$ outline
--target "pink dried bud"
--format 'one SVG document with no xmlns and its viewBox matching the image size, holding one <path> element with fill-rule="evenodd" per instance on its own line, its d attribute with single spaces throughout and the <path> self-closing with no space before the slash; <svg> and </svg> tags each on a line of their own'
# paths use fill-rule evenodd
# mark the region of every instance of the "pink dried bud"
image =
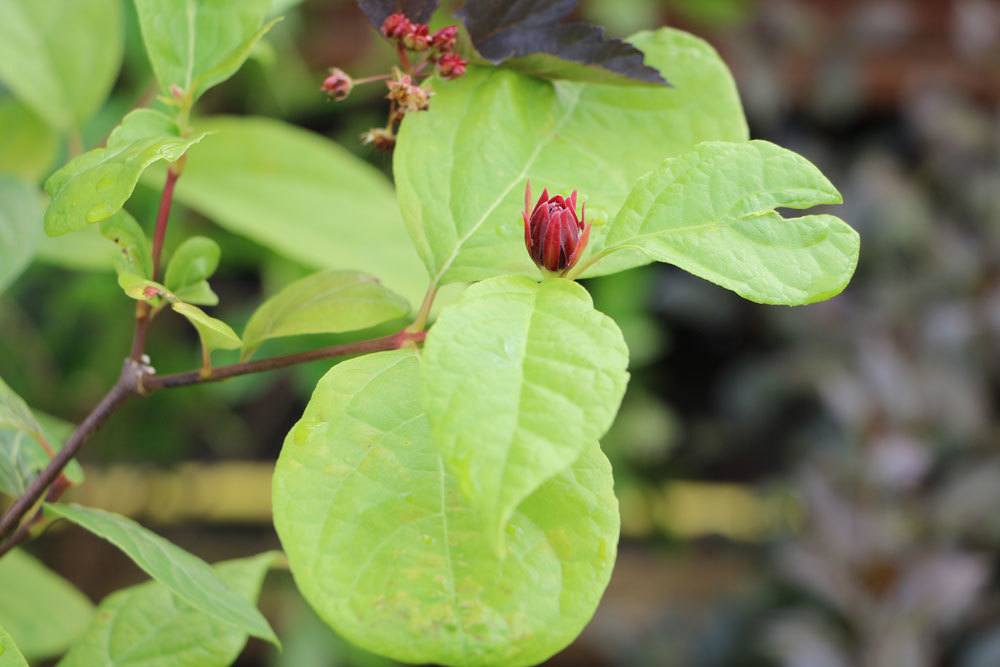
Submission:
<svg viewBox="0 0 1000 667">
<path fill-rule="evenodd" d="M 388 92 L 386 98 L 396 103 L 401 113 L 408 113 L 428 109 L 430 93 L 418 85 L 413 84 L 412 79 L 409 75 L 402 75 L 398 79 L 387 81 Z"/>
<path fill-rule="evenodd" d="M 362 143 L 372 145 L 379 150 L 386 151 L 392 150 L 396 141 L 394 133 L 390 130 L 383 128 L 374 128 L 361 135 Z"/>
<path fill-rule="evenodd" d="M 142 292 L 143 296 L 147 299 L 151 299 L 156 297 L 160 295 L 160 289 L 152 285 L 148 285 L 142 288 Z"/>
<path fill-rule="evenodd" d="M 387 38 L 392 39 L 402 39 L 414 30 L 414 25 L 403 13 L 399 12 L 387 16 L 382 25 L 381 30 L 382 34 Z"/>
<path fill-rule="evenodd" d="M 448 53 L 440 57 L 437 63 L 438 72 L 443 77 L 449 79 L 454 79 L 460 77 L 465 74 L 467 66 L 467 62 L 457 54 L 453 53 Z"/>
<path fill-rule="evenodd" d="M 339 68 L 331 68 L 328 75 L 322 83 L 321 90 L 335 100 L 340 101 L 346 98 L 350 93 L 353 87 L 353 82 L 352 78 Z"/>
<path fill-rule="evenodd" d="M 431 47 L 431 38 L 429 34 L 429 27 L 425 24 L 414 24 L 413 29 L 402 38 L 402 42 L 406 48 L 415 51 L 424 51 Z"/>
<path fill-rule="evenodd" d="M 584 209 L 578 217 L 576 210 L 577 192 L 573 191 L 567 198 L 560 195 L 550 196 L 546 188 L 532 209 L 531 206 L 532 195 L 529 181 L 525 193 L 525 208 L 522 214 L 525 231 L 525 243 L 529 254 L 537 266 L 545 270 L 563 275 L 576 264 L 585 249 L 588 242 L 591 226 L 585 223 Z"/>
<path fill-rule="evenodd" d="M 458 30 L 456 26 L 448 26 L 435 32 L 431 39 L 432 46 L 440 53 L 447 53 L 452 51 L 456 44 Z"/>
<path fill-rule="evenodd" d="M 184 90 L 177 84 L 171 84 L 170 89 L 169 89 L 172 97 L 177 100 L 180 100 L 184 98 L 185 94 Z"/>
</svg>

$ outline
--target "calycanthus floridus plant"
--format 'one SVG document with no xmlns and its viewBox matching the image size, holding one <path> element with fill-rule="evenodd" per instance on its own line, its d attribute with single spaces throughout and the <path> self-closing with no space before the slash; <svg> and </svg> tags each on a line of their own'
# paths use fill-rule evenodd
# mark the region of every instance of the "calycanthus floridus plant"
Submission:
<svg viewBox="0 0 1000 667">
<path fill-rule="evenodd" d="M 363 83 L 386 86 L 388 123 L 364 134 L 364 141 L 392 152 L 398 210 L 425 275 L 396 270 L 410 260 L 382 251 L 407 235 L 346 214 L 331 250 L 371 262 L 373 276 L 348 263 L 289 285 L 263 303 L 241 334 L 201 309 L 219 302 L 208 282 L 219 261 L 220 246 L 204 236 L 184 240 L 162 268 L 164 238 L 174 196 L 232 228 L 247 214 L 216 203 L 227 187 L 211 166 L 249 167 L 251 158 L 224 152 L 277 132 L 269 122 L 203 118 L 192 113 L 202 93 L 234 74 L 269 28 L 270 0 L 135 0 L 144 42 L 162 93 L 155 106 L 128 112 L 103 146 L 77 156 L 48 178 L 44 229 L 51 236 L 97 227 L 118 249 L 118 283 L 136 303 L 134 344 L 116 384 L 58 448 L 14 390 L 0 382 L 0 491 L 12 499 L 0 522 L 0 591 L 66 586 L 18 547 L 52 519 L 65 518 L 121 547 L 154 580 L 107 597 L 90 623 L 49 644 L 69 649 L 59 665 L 149 664 L 224 665 L 235 659 L 248 635 L 279 641 L 253 602 L 274 553 L 211 566 L 122 516 L 59 501 L 64 489 L 83 480 L 73 456 L 125 399 L 319 359 L 352 356 L 328 371 L 284 443 L 273 480 L 274 523 L 299 590 L 325 622 L 363 648 L 406 662 L 454 665 L 531 665 L 569 645 L 593 615 L 614 566 L 620 524 L 611 468 L 600 447 L 627 387 L 628 350 L 615 321 L 595 309 L 580 280 L 655 262 L 667 262 L 761 304 L 802 305 L 830 298 L 845 288 L 858 262 L 859 237 L 848 225 L 828 213 L 786 218 L 777 211 L 840 203 L 835 187 L 806 159 L 772 143 L 751 140 L 728 68 L 705 42 L 679 30 L 661 29 L 614 41 L 593 25 L 560 21 L 574 6 L 572 0 L 468 0 L 454 20 L 430 31 L 436 0 L 360 0 L 361 7 L 398 54 L 398 66 L 385 75 L 356 80 L 335 68 L 320 87 L 337 101 Z M 169 311 L 188 320 L 200 336 L 203 362 L 196 370 L 165 374 L 153 369 L 145 331 Z M 358 331 L 405 317 L 409 324 L 393 335 L 280 357 L 253 358 L 265 340 L 306 333 Z M 140 179 L 165 183 L 151 237 L 123 208 Z M 22 619 L 0 600 L 2 664 L 22 664 L 16 645 Z M 344 177 L 361 198 L 376 190 L 373 174 L 341 155 Z M 212 352 L 240 348 L 240 363 L 213 366 Z M 87 617 L 89 603 L 64 590 L 64 605 Z M 274 164 L 306 158 L 290 150 L 265 154 Z M 32 15 L 31 0 L 17 0 L 1 11 Z M 254 233 L 283 250 L 280 229 Z M 266 179 L 236 194 L 249 199 L 269 187 Z M 434 298 L 449 285 L 450 304 Z"/>
</svg>

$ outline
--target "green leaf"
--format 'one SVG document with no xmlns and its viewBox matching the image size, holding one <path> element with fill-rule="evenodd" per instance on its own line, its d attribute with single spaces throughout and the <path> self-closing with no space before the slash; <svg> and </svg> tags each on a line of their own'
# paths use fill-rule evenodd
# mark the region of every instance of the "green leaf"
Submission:
<svg viewBox="0 0 1000 667">
<path fill-rule="evenodd" d="M 45 447 L 49 447 L 54 451 L 61 449 L 61 439 L 51 443 L 46 436 L 46 432 L 22 398 L 0 378 L 0 492 L 13 497 L 21 495 L 29 484 L 48 463 L 51 458 Z M 83 473 L 77 461 L 71 461 L 64 472 L 73 483 L 83 480 Z"/>
<path fill-rule="evenodd" d="M 277 638 L 260 612 L 242 596 L 227 586 L 204 561 L 125 517 L 94 508 L 89 508 L 74 504 L 45 504 L 46 510 L 67 519 L 113 544 L 124 552 L 144 571 L 190 605 L 213 617 L 235 626 L 251 635 L 279 645 Z"/>
<path fill-rule="evenodd" d="M 161 113 L 150 109 L 140 109 L 129 113 L 110 136 L 106 148 L 94 149 L 75 158 L 49 178 L 44 187 L 53 199 L 45 215 L 45 230 L 51 237 L 69 233 L 106 219 L 118 211 L 130 197 L 143 171 L 152 164 L 163 159 L 171 163 L 182 157 L 189 147 L 201 140 L 204 135 L 185 138 L 178 136 L 176 128 L 168 117 Z"/>
<path fill-rule="evenodd" d="M 24 657 L 18 649 L 12 637 L 0 625 L 0 667 L 29 667 Z"/>
<path fill-rule="evenodd" d="M 96 617 L 85 634 L 59 663 L 59 667 L 91 667 L 97 665 L 108 667 L 159 667 L 165 665 L 173 667 L 227 667 L 235 661 L 247 639 L 247 634 L 235 626 L 208 615 L 192 606 L 158 582 L 149 582 L 115 592 L 100 603 Z M 269 552 L 254 557 L 224 562 L 214 566 L 214 572 L 222 582 L 251 604 L 255 603 L 265 575 L 278 554 Z"/>
<path fill-rule="evenodd" d="M 0 135 L 0 173 L 9 173 L 27 181 L 38 182 L 54 161 L 58 147 L 58 137 L 56 132 L 38 115 L 25 105 L 13 99 L 0 96 L 0 128 L 4 128 Z"/>
<path fill-rule="evenodd" d="M 518 508 L 507 527 L 504 558 L 491 545 L 492 531 L 483 525 L 431 443 L 429 425 L 421 407 L 419 361 L 414 351 L 400 350 L 369 355 L 337 364 L 320 382 L 302 418 L 286 438 L 274 477 L 274 520 L 298 587 L 321 617 L 347 639 L 364 648 L 404 662 L 455 665 L 521 665 L 538 664 L 573 640 L 593 614 L 613 568 L 619 526 L 610 465 L 594 442 L 571 467 L 549 480 Z"/>
<path fill-rule="evenodd" d="M 645 53 L 646 63 L 667 74 L 674 87 L 626 86 L 544 81 L 504 69 L 473 67 L 459 80 L 435 83 L 435 96 L 429 112 L 409 115 L 402 125 L 394 160 L 400 207 L 413 241 L 435 284 L 478 280 L 504 274 L 539 275 L 524 249 L 520 212 L 523 207 L 525 183 L 530 177 L 536 188 L 567 194 L 575 188 L 590 209 L 597 208 L 614 213 L 620 208 L 635 181 L 669 156 L 685 152 L 704 140 L 746 141 L 748 132 L 736 90 L 727 68 L 708 44 L 681 31 L 665 29 L 634 36 L 630 41 Z M 591 246 L 600 249 L 604 231 L 593 228 Z M 632 266 L 647 259 L 626 258 Z"/>
<path fill-rule="evenodd" d="M 658 168 L 640 180 L 616 218 L 609 226 L 607 239 L 608 253 L 619 248 L 631 252 L 642 252 L 654 259 L 673 264 L 759 303 L 797 305 L 828 299 L 843 290 L 857 266 L 860 239 L 854 229 L 830 214 L 784 219 L 774 208 L 806 209 L 816 205 L 841 203 L 840 194 L 815 166 L 797 154 L 764 141 L 740 143 L 707 142 L 688 153 L 667 160 Z"/>
<path fill-rule="evenodd" d="M 351 269 L 378 275 L 387 287 L 419 304 L 428 281 L 405 230 L 389 182 L 378 170 L 321 136 L 275 120 L 259 118 L 218 118 L 198 124 L 198 129 L 214 133 L 193 150 L 177 187 L 176 198 L 229 230 L 248 237 L 285 256 L 316 268 Z"/>
<path fill-rule="evenodd" d="M 121 65 L 124 40 L 123 16 L 120 0 L 4 0 L 0 5 L 0 82 L 53 126 L 62 129 L 79 129 L 98 109 L 110 91 Z"/>
<path fill-rule="evenodd" d="M 384 287 L 374 276 L 351 271 L 326 271 L 302 279 L 291 284 L 269 299 L 257 309 L 246 326 L 243 337 L 243 358 L 249 358 L 260 345 L 268 339 L 305 334 L 349 332 L 367 328 L 406 316 L 410 310 L 408 301 Z"/>
<path fill-rule="evenodd" d="M 0 293 L 27 267 L 32 258 L 41 236 L 41 221 L 42 211 L 39 196 L 36 188 L 11 176 L 0 174 Z"/>
<path fill-rule="evenodd" d="M 482 512 L 495 533 L 501 530 L 518 505 L 548 479 L 565 469 L 610 428 L 627 385 L 628 350 L 615 322 L 594 309 L 588 292 L 573 281 L 554 279 L 539 283 L 525 277 L 500 277 L 470 286 L 458 303 L 444 309 L 426 339 L 423 357 L 424 401 L 436 446 L 473 505 Z"/>
<path fill-rule="evenodd" d="M 68 582 L 22 550 L 16 549 L 0 558 L 0 624 L 14 636 L 22 652 L 32 660 L 45 658 L 61 654 L 85 631 L 93 615 L 93 607 L 89 600 Z"/>
<path fill-rule="evenodd" d="M 109 218 L 100 223 L 100 230 L 102 235 L 113 242 L 118 247 L 119 253 L 116 259 L 116 267 L 119 273 L 126 272 L 145 278 L 151 279 L 153 274 L 150 242 L 141 226 L 128 212 L 123 209 L 117 212 Z"/>
<path fill-rule="evenodd" d="M 56 451 L 61 450 L 65 443 L 74 431 L 77 426 L 62 419 L 37 410 L 32 411 L 46 438 Z M 74 485 L 79 485 L 84 481 L 85 477 L 82 466 L 74 459 L 64 468 L 63 473 Z M 46 454 L 45 464 L 49 458 Z"/>
<path fill-rule="evenodd" d="M 242 341 L 229 325 L 218 319 L 210 316 L 195 306 L 184 303 L 173 303 L 172 307 L 174 311 L 182 315 L 194 326 L 198 333 L 202 347 L 206 355 L 217 349 L 236 349 L 241 347 Z"/>
<path fill-rule="evenodd" d="M 218 298 L 206 281 L 218 267 L 221 251 L 217 243 L 205 237 L 195 236 L 187 239 L 178 247 L 172 256 L 165 273 L 165 286 L 170 290 L 182 301 L 195 304 L 212 306 L 218 304 Z"/>
<path fill-rule="evenodd" d="M 239 68 L 249 55 L 254 45 L 273 24 L 261 25 L 270 8 L 271 0 L 136 0 L 140 26 L 147 52 L 162 91 L 167 94 L 174 84 L 196 99 L 209 88 L 227 79 Z"/>
</svg>

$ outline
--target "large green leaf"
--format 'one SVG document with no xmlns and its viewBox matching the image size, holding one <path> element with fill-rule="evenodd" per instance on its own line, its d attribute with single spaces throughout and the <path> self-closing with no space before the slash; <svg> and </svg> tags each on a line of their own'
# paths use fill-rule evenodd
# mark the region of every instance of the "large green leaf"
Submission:
<svg viewBox="0 0 1000 667">
<path fill-rule="evenodd" d="M 243 357 L 248 358 L 267 339 L 305 334 L 348 332 L 363 329 L 404 317 L 410 310 L 406 300 L 386 288 L 375 278 L 367 274 L 351 271 L 325 271 L 302 279 L 288 286 L 257 309 L 246 326 L 243 337 Z"/>
<path fill-rule="evenodd" d="M 121 64 L 124 40 L 121 0 L 4 0 L 0 5 L 0 81 L 53 126 L 64 129 L 79 128 L 100 107 L 116 78 Z"/>
<path fill-rule="evenodd" d="M 810 303 L 834 296 L 845 288 L 858 261 L 859 238 L 854 229 L 830 214 L 784 219 L 775 208 L 805 209 L 816 205 L 841 203 L 840 194 L 815 166 L 797 154 L 765 141 L 739 143 L 707 142 L 688 153 L 670 158 L 640 181 L 609 228 L 607 238 L 608 252 L 621 248 L 624 252 L 645 254 L 654 259 L 673 264 L 734 291 L 748 299 L 761 303 L 795 305 Z"/>
<path fill-rule="evenodd" d="M 221 251 L 217 243 L 207 237 L 195 236 L 187 239 L 175 250 L 166 269 L 164 284 L 170 290 L 182 301 L 193 304 L 213 306 L 218 303 L 218 297 L 212 290 L 207 281 L 218 267 Z"/>
<path fill-rule="evenodd" d="M 0 174 L 0 293 L 24 270 L 32 258 L 41 236 L 42 212 L 39 193 L 36 188 L 12 176 Z"/>
<path fill-rule="evenodd" d="M 249 237 L 283 255 L 315 267 L 364 271 L 378 277 L 386 286 L 418 303 L 428 283 L 401 220 L 390 183 L 379 171 L 323 137 L 278 121 L 258 118 L 219 118 L 199 124 L 197 129 L 215 132 L 192 151 L 183 176 L 178 182 L 176 197 L 229 230 Z"/>
<path fill-rule="evenodd" d="M 33 182 L 39 181 L 54 161 L 58 147 L 58 137 L 56 132 L 35 112 L 19 101 L 0 95 L 0 128 L 4 128 L 0 135 L 0 173 L 10 173 L 25 180 Z"/>
<path fill-rule="evenodd" d="M 206 90 L 230 77 L 248 57 L 254 45 L 273 24 L 262 27 L 261 23 L 270 10 L 271 0 L 135 0 L 143 39 L 154 71 L 163 91 L 167 92 L 175 85 L 196 99 Z"/>
<path fill-rule="evenodd" d="M 421 409 L 419 364 L 414 351 L 394 351 L 365 356 L 335 366 L 318 385 L 301 421 L 288 433 L 273 478 L 275 523 L 299 588 L 321 617 L 347 639 L 365 648 L 406 662 L 454 665 L 535 665 L 570 643 L 589 620 L 609 579 L 616 551 L 618 516 L 610 466 L 597 445 L 592 442 L 573 466 L 548 481 L 518 508 L 507 527 L 505 556 L 492 547 L 492 531 L 483 525 L 431 443 L 429 425 Z"/>
<path fill-rule="evenodd" d="M 61 654 L 85 631 L 93 615 L 93 607 L 89 600 L 69 583 L 23 551 L 16 549 L 0 558 L 0 625 L 6 628 L 15 638 L 21 651 L 30 659 L 41 659 Z"/>
<path fill-rule="evenodd" d="M 21 495 L 29 484 L 48 463 L 51 458 L 45 447 L 49 447 L 54 451 L 61 449 L 61 440 L 52 441 L 49 437 L 50 433 L 41 425 L 25 402 L 0 378 L 0 493 L 15 496 Z M 75 460 L 66 467 L 64 474 L 75 484 L 83 479 L 83 471 Z"/>
<path fill-rule="evenodd" d="M 458 303 L 445 308 L 426 339 L 423 357 L 424 401 L 436 445 L 450 471 L 454 473 L 464 492 L 495 532 L 501 530 L 517 506 L 547 480 L 567 467 L 610 428 L 627 385 L 628 350 L 615 322 L 594 309 L 588 292 L 572 281 L 555 279 L 539 283 L 529 278 L 508 276 L 480 282 L 469 288 Z"/>
<path fill-rule="evenodd" d="M 20 652 L 13 639 L 5 630 L 1 625 L 0 628 L 0 667 L 29 667 L 22 653 Z"/>
<path fill-rule="evenodd" d="M 184 601 L 208 615 L 230 624 L 251 635 L 278 644 L 278 640 L 266 620 L 254 606 L 220 580 L 209 565 L 199 558 L 146 529 L 128 518 L 101 510 L 73 504 L 56 504 L 46 503 L 46 510 L 71 521 L 117 546 L 148 574 Z"/>
<path fill-rule="evenodd" d="M 94 620 L 87 631 L 59 663 L 60 667 L 196 667 L 229 667 L 238 656 L 247 639 L 246 633 L 237 627 L 208 615 L 192 606 L 158 582 L 148 582 L 116 592 L 101 602 Z M 272 552 L 215 565 L 214 570 L 219 579 L 251 604 L 256 600 L 265 574 L 277 555 Z"/>
<path fill-rule="evenodd" d="M 49 178 L 44 187 L 53 199 L 45 215 L 45 230 L 52 237 L 82 229 L 90 223 L 100 222 L 120 210 L 131 195 L 142 173 L 152 164 L 161 160 L 173 162 L 182 157 L 189 147 L 201 140 L 203 135 L 181 138 L 175 125 L 165 114 L 149 109 L 139 109 L 128 114 L 110 136 L 106 148 L 94 149 L 75 158 Z"/>
<path fill-rule="evenodd" d="M 591 211 L 596 207 L 613 216 L 624 201 L 635 181 L 669 156 L 686 151 L 706 139 L 742 141 L 749 137 L 737 93 L 728 69 L 709 45 L 686 33 L 665 29 L 636 35 L 631 41 L 645 53 L 647 63 L 666 73 L 675 87 L 620 86 L 544 81 L 503 69 L 473 68 L 460 80 L 435 83 L 435 97 L 429 112 L 409 115 L 402 126 L 394 162 L 400 205 L 409 230 L 434 283 L 473 281 L 511 272 L 538 275 L 523 246 L 520 216 L 526 179 L 531 179 L 539 192 L 544 187 L 567 194 L 576 188 Z M 591 244 L 598 249 L 602 244 L 602 229 L 594 228 Z"/>
</svg>

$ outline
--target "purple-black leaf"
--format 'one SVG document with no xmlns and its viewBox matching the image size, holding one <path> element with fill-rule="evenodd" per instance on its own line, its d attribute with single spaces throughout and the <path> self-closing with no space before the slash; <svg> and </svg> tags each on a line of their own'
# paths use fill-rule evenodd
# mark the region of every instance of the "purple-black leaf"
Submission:
<svg viewBox="0 0 1000 667">
<path fill-rule="evenodd" d="M 358 0 L 358 4 L 376 29 L 380 29 L 386 17 L 397 12 L 402 12 L 411 22 L 424 23 L 428 22 L 439 4 L 441 0 Z"/>
<path fill-rule="evenodd" d="M 644 64 L 642 52 L 624 41 L 606 37 L 602 28 L 585 22 L 560 22 L 576 7 L 576 0 L 468 0 L 458 15 L 465 23 L 474 46 L 480 55 L 494 64 L 503 62 L 537 76 L 602 82 L 668 84 L 657 70 Z"/>
</svg>

